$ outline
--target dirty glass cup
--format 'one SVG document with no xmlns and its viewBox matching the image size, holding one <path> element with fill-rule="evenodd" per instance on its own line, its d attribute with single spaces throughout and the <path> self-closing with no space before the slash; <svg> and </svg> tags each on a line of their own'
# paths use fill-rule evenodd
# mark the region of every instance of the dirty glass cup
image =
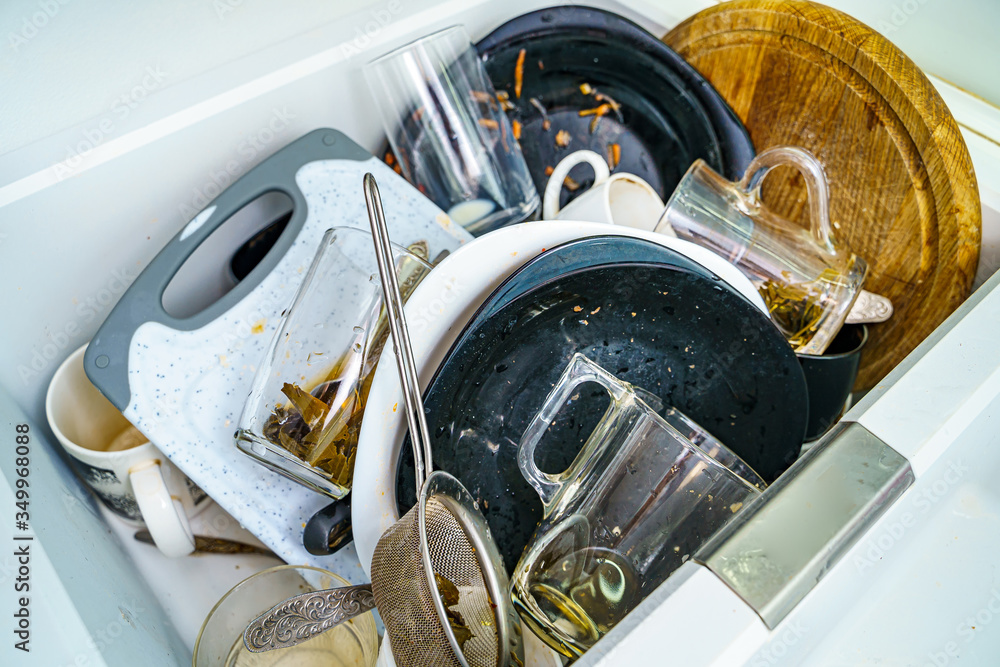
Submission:
<svg viewBox="0 0 1000 667">
<path fill-rule="evenodd" d="M 632 386 L 622 382 L 581 354 L 576 354 L 522 437 L 517 459 L 523 475 L 542 498 L 543 518 L 516 567 L 512 579 L 514 601 L 523 621 L 552 648 L 571 658 L 579 657 L 609 631 L 717 531 L 766 488 L 764 482 L 737 455 L 676 409 L 668 409 L 664 419 L 643 401 Z M 569 468 L 558 474 L 543 473 L 535 464 L 535 451 L 560 411 L 578 397 L 585 383 L 598 383 L 610 394 L 611 404 Z"/>
<path fill-rule="evenodd" d="M 257 372 L 236 433 L 236 447 L 265 466 L 308 487 L 338 500 L 350 491 L 357 443 L 367 397 L 377 363 L 389 335 L 372 236 L 368 231 L 338 226 L 327 231 L 290 308 L 283 317 L 265 360 Z M 403 301 L 431 269 L 428 244 L 422 241 L 407 247 L 391 246 Z"/>
<path fill-rule="evenodd" d="M 463 27 L 454 26 L 414 41 L 367 64 L 363 69 L 394 153 L 405 177 L 460 225 L 477 235 L 527 219 L 541 203 L 518 143 L 483 64 Z"/>
<path fill-rule="evenodd" d="M 802 148 L 785 146 L 767 149 L 753 160 L 739 183 L 730 182 L 699 159 L 688 170 L 668 202 L 656 230 L 702 245 L 729 260 L 753 281 L 768 307 L 774 322 L 799 354 L 822 354 L 841 328 L 859 293 L 867 272 L 867 263 L 835 239 L 829 216 L 829 187 L 822 165 L 811 153 Z M 784 165 L 793 166 L 802 173 L 807 187 L 812 228 L 805 229 L 769 210 L 759 199 L 762 181 L 772 169 Z"/>
<path fill-rule="evenodd" d="M 223 596 L 206 617 L 196 641 L 192 663 L 193 667 L 371 667 L 377 663 L 378 637 L 374 618 L 371 612 L 357 616 L 299 645 L 260 653 L 251 653 L 243 646 L 243 633 L 248 623 L 277 604 L 292 596 L 311 591 L 350 586 L 350 582 L 331 572 L 314 567 L 285 565 L 267 569 L 251 576 L 238 584 Z"/>
</svg>

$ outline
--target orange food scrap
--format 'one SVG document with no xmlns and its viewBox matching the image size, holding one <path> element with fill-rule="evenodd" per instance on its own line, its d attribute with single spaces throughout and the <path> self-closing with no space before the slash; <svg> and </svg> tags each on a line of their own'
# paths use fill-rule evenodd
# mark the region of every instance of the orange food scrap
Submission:
<svg viewBox="0 0 1000 667">
<path fill-rule="evenodd" d="M 544 131 L 548 131 L 550 129 L 551 125 L 551 121 L 547 118 L 545 118 L 542 123 L 542 127 Z"/>
<path fill-rule="evenodd" d="M 495 130 L 499 129 L 499 125 L 497 121 L 491 119 L 487 119 L 483 118 L 478 120 L 479 124 L 488 129 Z"/>
<path fill-rule="evenodd" d="M 571 191 L 575 191 L 580 188 L 580 184 L 570 177 L 568 175 L 564 180 L 564 185 L 567 189 Z"/>
<path fill-rule="evenodd" d="M 544 70 L 544 65 L 542 60 L 538 60 L 538 66 L 539 70 Z"/>
<path fill-rule="evenodd" d="M 509 93 L 506 91 L 497 91 L 497 99 L 499 102 L 500 108 L 505 111 L 509 111 L 516 108 L 514 104 L 509 101 Z"/>
<path fill-rule="evenodd" d="M 587 95 L 592 94 L 593 90 L 592 86 L 588 83 L 584 83 L 580 84 L 579 88 L 582 94 Z"/>
<path fill-rule="evenodd" d="M 609 103 L 605 103 L 596 107 L 588 109 L 583 109 L 578 112 L 578 115 L 582 117 L 590 115 L 595 115 L 603 116 L 614 108 Z"/>
<path fill-rule="evenodd" d="M 523 82 L 524 64 L 526 53 L 526 49 L 522 48 L 519 52 L 516 63 L 515 72 L 515 97 L 519 99 L 521 96 Z"/>
<path fill-rule="evenodd" d="M 391 151 L 387 151 L 384 158 L 384 162 L 391 167 L 395 162 L 395 157 Z"/>
<path fill-rule="evenodd" d="M 492 96 L 485 92 L 473 90 L 474 91 L 470 91 L 470 95 L 474 101 L 492 106 L 496 106 L 496 100 Z"/>
<path fill-rule="evenodd" d="M 520 122 L 515 119 L 512 123 L 513 136 L 517 140 L 519 140 L 521 136 L 521 132 L 522 126 Z"/>
<path fill-rule="evenodd" d="M 551 166 L 546 166 L 544 172 L 547 176 L 551 176 L 555 169 Z"/>
<path fill-rule="evenodd" d="M 617 167 L 620 162 L 621 156 L 621 148 L 619 144 L 615 143 L 610 143 L 607 147 L 609 168 L 613 170 Z"/>
<path fill-rule="evenodd" d="M 557 147 L 565 148 L 570 145 L 571 139 L 571 134 L 566 130 L 564 129 L 559 131 L 556 135 L 555 139 L 555 143 Z"/>
<path fill-rule="evenodd" d="M 615 111 L 619 111 L 621 106 L 619 103 L 609 96 L 605 94 L 600 93 L 596 93 L 594 98 L 599 101 L 604 102 L 611 106 Z"/>
</svg>

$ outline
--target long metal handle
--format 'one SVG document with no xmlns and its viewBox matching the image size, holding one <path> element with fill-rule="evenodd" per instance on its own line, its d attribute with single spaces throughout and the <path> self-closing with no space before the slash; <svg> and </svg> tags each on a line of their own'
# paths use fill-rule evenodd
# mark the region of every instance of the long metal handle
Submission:
<svg viewBox="0 0 1000 667">
<path fill-rule="evenodd" d="M 304 642 L 350 619 L 374 609 L 376 605 L 370 584 L 322 590 L 301 594 L 282 601 L 249 623 L 243 634 L 244 645 L 250 652 L 257 653 L 280 648 L 287 648 Z"/>
<path fill-rule="evenodd" d="M 373 236 L 380 277 L 383 289 L 400 380 L 403 389 L 409 429 L 413 446 L 417 489 L 421 488 L 429 472 L 433 467 L 429 436 L 418 379 L 406 323 L 385 219 L 377 184 L 372 173 L 366 173 L 363 180 L 364 193 Z"/>
<path fill-rule="evenodd" d="M 198 535 L 194 535 L 195 553 L 232 554 L 256 554 L 279 558 L 276 554 L 268 549 L 245 543 L 224 538 Z M 138 530 L 133 537 L 139 542 L 155 546 L 151 533 L 147 530 Z"/>
</svg>

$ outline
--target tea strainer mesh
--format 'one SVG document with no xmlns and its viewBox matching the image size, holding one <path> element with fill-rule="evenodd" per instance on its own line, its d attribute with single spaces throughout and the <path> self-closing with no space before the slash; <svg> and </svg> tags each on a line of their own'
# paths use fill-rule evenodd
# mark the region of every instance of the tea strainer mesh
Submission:
<svg viewBox="0 0 1000 667">
<path fill-rule="evenodd" d="M 461 484 L 448 474 L 439 471 L 431 474 L 423 488 L 417 505 L 383 534 L 375 550 L 371 568 L 373 593 L 391 642 L 394 657 L 398 667 L 493 667 L 509 664 L 513 654 L 519 662 L 522 656 L 520 631 L 507 591 L 507 578 L 501 567 L 499 554 L 469 494 Z M 458 601 L 447 607 L 435 581 L 435 574 L 454 585 L 459 593 Z M 460 643 L 452 625 L 468 630 L 471 636 Z"/>
</svg>

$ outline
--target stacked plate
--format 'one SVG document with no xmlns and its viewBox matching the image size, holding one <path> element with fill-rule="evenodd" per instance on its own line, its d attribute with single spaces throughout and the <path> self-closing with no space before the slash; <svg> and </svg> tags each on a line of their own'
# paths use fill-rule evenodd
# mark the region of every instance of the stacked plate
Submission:
<svg viewBox="0 0 1000 667">
<path fill-rule="evenodd" d="M 520 436 L 574 352 L 584 352 L 622 378 L 658 396 L 666 406 L 678 407 L 741 456 L 767 480 L 771 480 L 794 460 L 802 441 L 807 414 L 805 382 L 796 357 L 770 320 L 755 288 L 733 266 L 708 251 L 682 241 L 629 228 L 563 221 L 530 223 L 498 230 L 462 247 L 441 263 L 415 291 L 406 307 L 416 362 L 423 386 L 436 467 L 454 474 L 476 496 L 509 567 L 513 566 L 541 516 L 541 505 L 516 466 L 516 449 Z M 376 540 L 412 503 L 413 488 L 401 394 L 393 362 L 383 357 L 371 388 L 356 459 L 352 508 L 355 542 L 363 567 L 368 568 Z M 546 446 L 553 456 L 541 466 L 552 473 L 564 469 L 588 434 L 604 409 L 595 397 L 593 406 L 584 400 L 581 420 L 562 429 Z"/>
</svg>

